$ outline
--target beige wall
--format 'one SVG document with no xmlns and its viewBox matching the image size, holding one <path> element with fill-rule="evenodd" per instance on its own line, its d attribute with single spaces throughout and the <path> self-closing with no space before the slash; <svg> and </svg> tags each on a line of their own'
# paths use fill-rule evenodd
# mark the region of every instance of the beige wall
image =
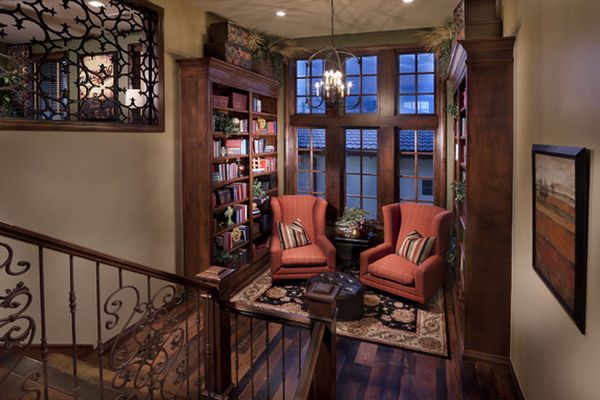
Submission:
<svg viewBox="0 0 600 400">
<path fill-rule="evenodd" d="M 597 155 L 600 145 L 600 116 L 598 98 L 600 91 L 599 67 L 600 63 L 600 2 L 593 0 L 504 0 L 503 11 L 506 35 L 516 35 L 515 64 L 515 118 L 513 248 L 513 275 L 511 359 L 527 400 L 599 399 L 598 360 L 600 349 L 600 249 L 597 244 L 600 239 L 600 165 Z M 588 147 L 591 151 L 591 174 L 587 301 L 587 328 L 585 336 L 581 334 L 562 308 L 532 269 L 531 222 L 531 147 L 534 143 Z"/>
<path fill-rule="evenodd" d="M 114 255 L 173 272 L 181 264 L 180 193 L 180 158 L 178 70 L 175 62 L 176 58 L 201 56 L 206 27 L 204 12 L 186 0 L 155 0 L 165 11 L 165 83 L 166 127 L 164 133 L 33 132 L 0 132 L 0 186 L 2 193 L 0 204 L 0 220 L 8 222 Z"/>
</svg>

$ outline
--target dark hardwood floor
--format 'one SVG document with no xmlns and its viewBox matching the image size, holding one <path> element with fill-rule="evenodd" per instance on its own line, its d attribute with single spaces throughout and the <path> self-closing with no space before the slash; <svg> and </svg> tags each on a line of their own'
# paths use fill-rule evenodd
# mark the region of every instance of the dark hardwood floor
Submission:
<svg viewBox="0 0 600 400">
<path fill-rule="evenodd" d="M 489 400 L 519 400 L 519 392 L 511 378 L 510 370 L 506 365 L 487 361 L 458 361 L 461 354 L 453 298 L 447 294 L 447 309 L 451 356 L 444 358 L 338 336 L 337 353 L 337 399 L 442 400 L 446 399 Z M 232 317 L 232 377 L 235 384 L 234 397 L 241 399 L 292 399 L 296 390 L 300 371 L 306 356 L 310 336 L 308 329 L 280 325 L 246 317 Z M 49 365 L 57 373 L 57 380 L 67 382 L 65 389 L 58 388 L 58 395 L 50 397 L 60 399 L 71 394 L 71 383 L 69 379 L 72 362 L 68 349 L 63 350 L 51 350 Z M 79 356 L 79 373 L 86 385 L 98 385 L 96 355 L 94 351 L 80 351 Z M 190 365 L 195 365 L 196 343 L 204 343 L 203 333 L 195 330 L 194 316 L 189 317 L 190 335 L 195 343 L 190 350 L 191 358 Z M 104 371 L 105 388 L 110 388 L 115 374 L 110 371 Z M 203 369 L 192 371 L 192 382 L 196 376 L 203 377 L 212 372 Z M 192 384 L 190 398 L 198 398 L 198 387 Z M 60 370 L 64 376 L 58 377 Z"/>
</svg>

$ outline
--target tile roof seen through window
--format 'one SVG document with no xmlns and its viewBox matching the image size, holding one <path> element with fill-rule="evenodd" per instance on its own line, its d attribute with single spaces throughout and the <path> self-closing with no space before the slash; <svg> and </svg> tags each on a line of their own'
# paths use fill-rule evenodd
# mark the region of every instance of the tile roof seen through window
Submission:
<svg viewBox="0 0 600 400">
<path fill-rule="evenodd" d="M 418 152 L 434 152 L 434 131 L 419 131 L 403 130 L 399 132 L 399 151 L 410 152 L 414 152 L 415 146 L 415 134 L 417 134 L 418 147 Z M 377 135 L 375 130 L 363 130 L 363 150 L 377 150 Z M 356 150 L 360 149 L 360 130 L 348 130 L 346 137 L 346 148 L 350 150 Z M 301 127 L 298 131 L 298 146 L 301 150 L 310 148 L 310 129 Z M 313 129 L 313 149 L 317 150 L 325 148 L 325 130 L 321 129 Z"/>
</svg>

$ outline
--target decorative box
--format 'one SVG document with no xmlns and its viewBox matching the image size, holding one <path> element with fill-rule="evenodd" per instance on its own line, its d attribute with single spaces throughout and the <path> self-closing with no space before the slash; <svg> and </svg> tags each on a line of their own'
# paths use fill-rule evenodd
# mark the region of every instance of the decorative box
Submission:
<svg viewBox="0 0 600 400">
<path fill-rule="evenodd" d="M 249 70 L 252 70 L 252 54 L 250 50 L 246 48 L 230 42 L 225 42 L 221 43 L 208 43 L 205 47 L 205 52 L 206 56 L 214 57 Z"/>
<path fill-rule="evenodd" d="M 246 48 L 249 46 L 249 31 L 246 29 L 237 25 L 231 21 L 223 21 L 221 22 L 211 24 L 209 28 L 209 40 L 213 43 L 223 43 L 228 42 Z"/>
<path fill-rule="evenodd" d="M 239 110 L 247 110 L 247 106 L 248 96 L 240 93 L 233 92 L 232 95 L 232 108 Z"/>
<path fill-rule="evenodd" d="M 229 97 L 225 96 L 213 95 L 212 97 L 213 105 L 214 107 L 227 108 L 229 104 Z"/>
</svg>

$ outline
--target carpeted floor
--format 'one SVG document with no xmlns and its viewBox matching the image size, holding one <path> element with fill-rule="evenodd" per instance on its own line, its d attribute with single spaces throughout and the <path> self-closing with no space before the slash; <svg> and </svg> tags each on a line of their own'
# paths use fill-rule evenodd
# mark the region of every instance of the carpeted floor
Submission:
<svg viewBox="0 0 600 400">
<path fill-rule="evenodd" d="M 443 290 L 439 291 L 424 307 L 410 301 L 378 291 L 366 288 L 364 299 L 364 315 L 360 320 L 337 323 L 337 331 L 340 335 L 440 356 L 448 356 L 447 331 Z M 302 310 L 303 298 L 305 290 L 303 282 L 290 282 L 273 285 L 270 275 L 270 271 L 267 271 L 233 297 L 233 302 L 240 302 L 264 309 L 273 309 L 294 314 L 307 315 L 306 311 Z"/>
</svg>

